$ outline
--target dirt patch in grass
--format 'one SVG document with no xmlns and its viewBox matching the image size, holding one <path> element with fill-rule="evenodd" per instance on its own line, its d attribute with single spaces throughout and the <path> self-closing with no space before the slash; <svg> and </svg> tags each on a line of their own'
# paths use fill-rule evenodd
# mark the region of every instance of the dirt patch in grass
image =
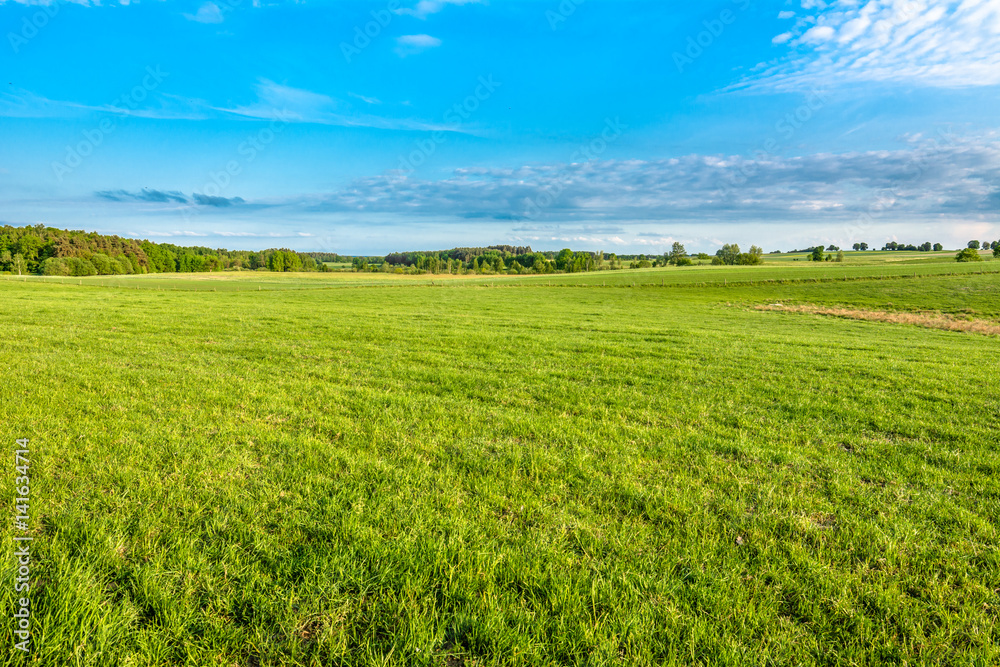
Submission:
<svg viewBox="0 0 1000 667">
<path fill-rule="evenodd" d="M 793 305 L 771 304 L 757 306 L 756 310 L 811 314 L 861 320 L 913 325 L 929 328 L 976 333 L 987 335 L 1000 335 L 1000 322 L 969 317 L 927 312 L 898 312 L 837 307 L 823 307 L 811 305 Z"/>
</svg>

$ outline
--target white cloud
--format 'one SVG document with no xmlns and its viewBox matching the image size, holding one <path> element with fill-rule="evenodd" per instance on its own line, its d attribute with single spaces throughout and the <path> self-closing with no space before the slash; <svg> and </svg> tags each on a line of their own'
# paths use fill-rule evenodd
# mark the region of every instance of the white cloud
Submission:
<svg viewBox="0 0 1000 667">
<path fill-rule="evenodd" d="M 822 25 L 820 26 L 816 26 L 807 31 L 800 39 L 801 42 L 818 43 L 829 41 L 836 33 L 833 27 Z"/>
<path fill-rule="evenodd" d="M 224 17 L 219 7 L 213 2 L 206 2 L 199 8 L 198 12 L 194 15 L 188 13 L 184 13 L 185 17 L 190 20 L 202 23 L 212 24 L 223 23 Z"/>
<path fill-rule="evenodd" d="M 421 0 L 412 8 L 404 8 L 398 9 L 394 12 L 399 15 L 408 15 L 413 16 L 422 20 L 427 18 L 427 16 L 440 12 L 448 5 L 456 5 L 479 4 L 484 0 Z"/>
<path fill-rule="evenodd" d="M 962 87 L 1000 84 L 1000 0 L 835 0 L 831 2 L 801 0 L 802 13 L 796 18 L 795 26 L 771 39 L 775 45 L 787 45 L 788 53 L 756 76 L 740 85 L 783 90 L 804 89 L 820 84 L 827 86 L 861 81 L 906 83 L 937 87 Z M 780 18 L 793 18 L 792 12 L 781 12 Z"/>
<path fill-rule="evenodd" d="M 508 169 L 486 168 L 459 169 L 449 178 L 433 181 L 410 178 L 397 173 L 359 180 L 346 189 L 317 201 L 311 210 L 331 212 L 414 215 L 490 220 L 592 220 L 819 221 L 845 225 L 872 210 L 883 220 L 1000 221 L 1000 136 L 974 138 L 946 137 L 915 142 L 904 149 L 754 160 L 738 156 L 694 155 L 663 160 L 595 161 L 571 164 L 534 165 Z M 530 202 L 545 202 L 540 208 Z"/>
<path fill-rule="evenodd" d="M 434 48 L 441 45 L 441 40 L 432 36 L 425 34 L 417 34 L 415 35 L 405 35 L 397 38 L 397 44 L 396 53 L 401 57 L 418 54 L 430 48 Z"/>
</svg>

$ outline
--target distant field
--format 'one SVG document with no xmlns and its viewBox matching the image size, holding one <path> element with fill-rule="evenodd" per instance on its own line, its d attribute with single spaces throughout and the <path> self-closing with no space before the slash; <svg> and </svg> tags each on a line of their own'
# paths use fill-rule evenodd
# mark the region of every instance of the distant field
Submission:
<svg viewBox="0 0 1000 667">
<path fill-rule="evenodd" d="M 923 253 L 851 253 L 842 265 L 769 257 L 764 267 L 699 267 L 515 277 L 233 273 L 105 278 L 1 280 L 0 433 L 11 450 L 15 438 L 31 437 L 35 648 L 27 662 L 4 650 L 3 665 L 665 665 L 1000 665 L 1000 380 L 1000 337 L 919 326 L 922 315 L 1000 325 L 1000 261 L 963 264 Z M 777 304 L 914 315 L 912 324 L 758 308 Z M 5 610 L 14 604 L 13 531 L 5 531 L 0 597 Z M 1 493 L 6 507 L 14 506 L 12 457 Z M 11 646 L 11 624 L 0 635 Z"/>
</svg>

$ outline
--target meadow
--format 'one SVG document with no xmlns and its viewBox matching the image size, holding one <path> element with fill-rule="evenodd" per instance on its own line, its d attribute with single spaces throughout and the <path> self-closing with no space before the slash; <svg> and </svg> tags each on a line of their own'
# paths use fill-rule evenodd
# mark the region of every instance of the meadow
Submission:
<svg viewBox="0 0 1000 667">
<path fill-rule="evenodd" d="M 11 622 L 2 623 L 2 665 L 258 666 L 269 665 L 994 665 L 1000 663 L 1000 431 L 1000 338 L 973 333 L 802 312 L 760 309 L 774 304 L 936 315 L 1000 325 L 1000 261 L 958 265 L 951 254 L 850 253 L 842 265 L 768 256 L 764 267 L 694 267 L 535 276 L 223 273 L 189 276 L 0 279 L 0 437 L 12 453 L 16 438 L 31 439 L 33 646 L 27 656 L 15 650 Z M 0 600 L 5 611 L 15 604 L 14 530 L 4 530 Z M 5 508 L 15 506 L 13 453 L 0 488 Z"/>
</svg>

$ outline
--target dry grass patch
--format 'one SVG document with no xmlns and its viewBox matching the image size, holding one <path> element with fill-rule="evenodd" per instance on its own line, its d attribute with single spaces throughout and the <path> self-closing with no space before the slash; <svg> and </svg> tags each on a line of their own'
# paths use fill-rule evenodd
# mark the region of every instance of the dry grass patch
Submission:
<svg viewBox="0 0 1000 667">
<path fill-rule="evenodd" d="M 756 310 L 813 314 L 851 319 L 913 325 L 929 328 L 976 333 L 987 335 L 1000 335 L 1000 323 L 992 320 L 975 319 L 968 316 L 957 316 L 939 313 L 925 312 L 898 312 L 837 307 L 823 307 L 811 305 L 795 305 L 771 304 L 758 306 Z"/>
</svg>

